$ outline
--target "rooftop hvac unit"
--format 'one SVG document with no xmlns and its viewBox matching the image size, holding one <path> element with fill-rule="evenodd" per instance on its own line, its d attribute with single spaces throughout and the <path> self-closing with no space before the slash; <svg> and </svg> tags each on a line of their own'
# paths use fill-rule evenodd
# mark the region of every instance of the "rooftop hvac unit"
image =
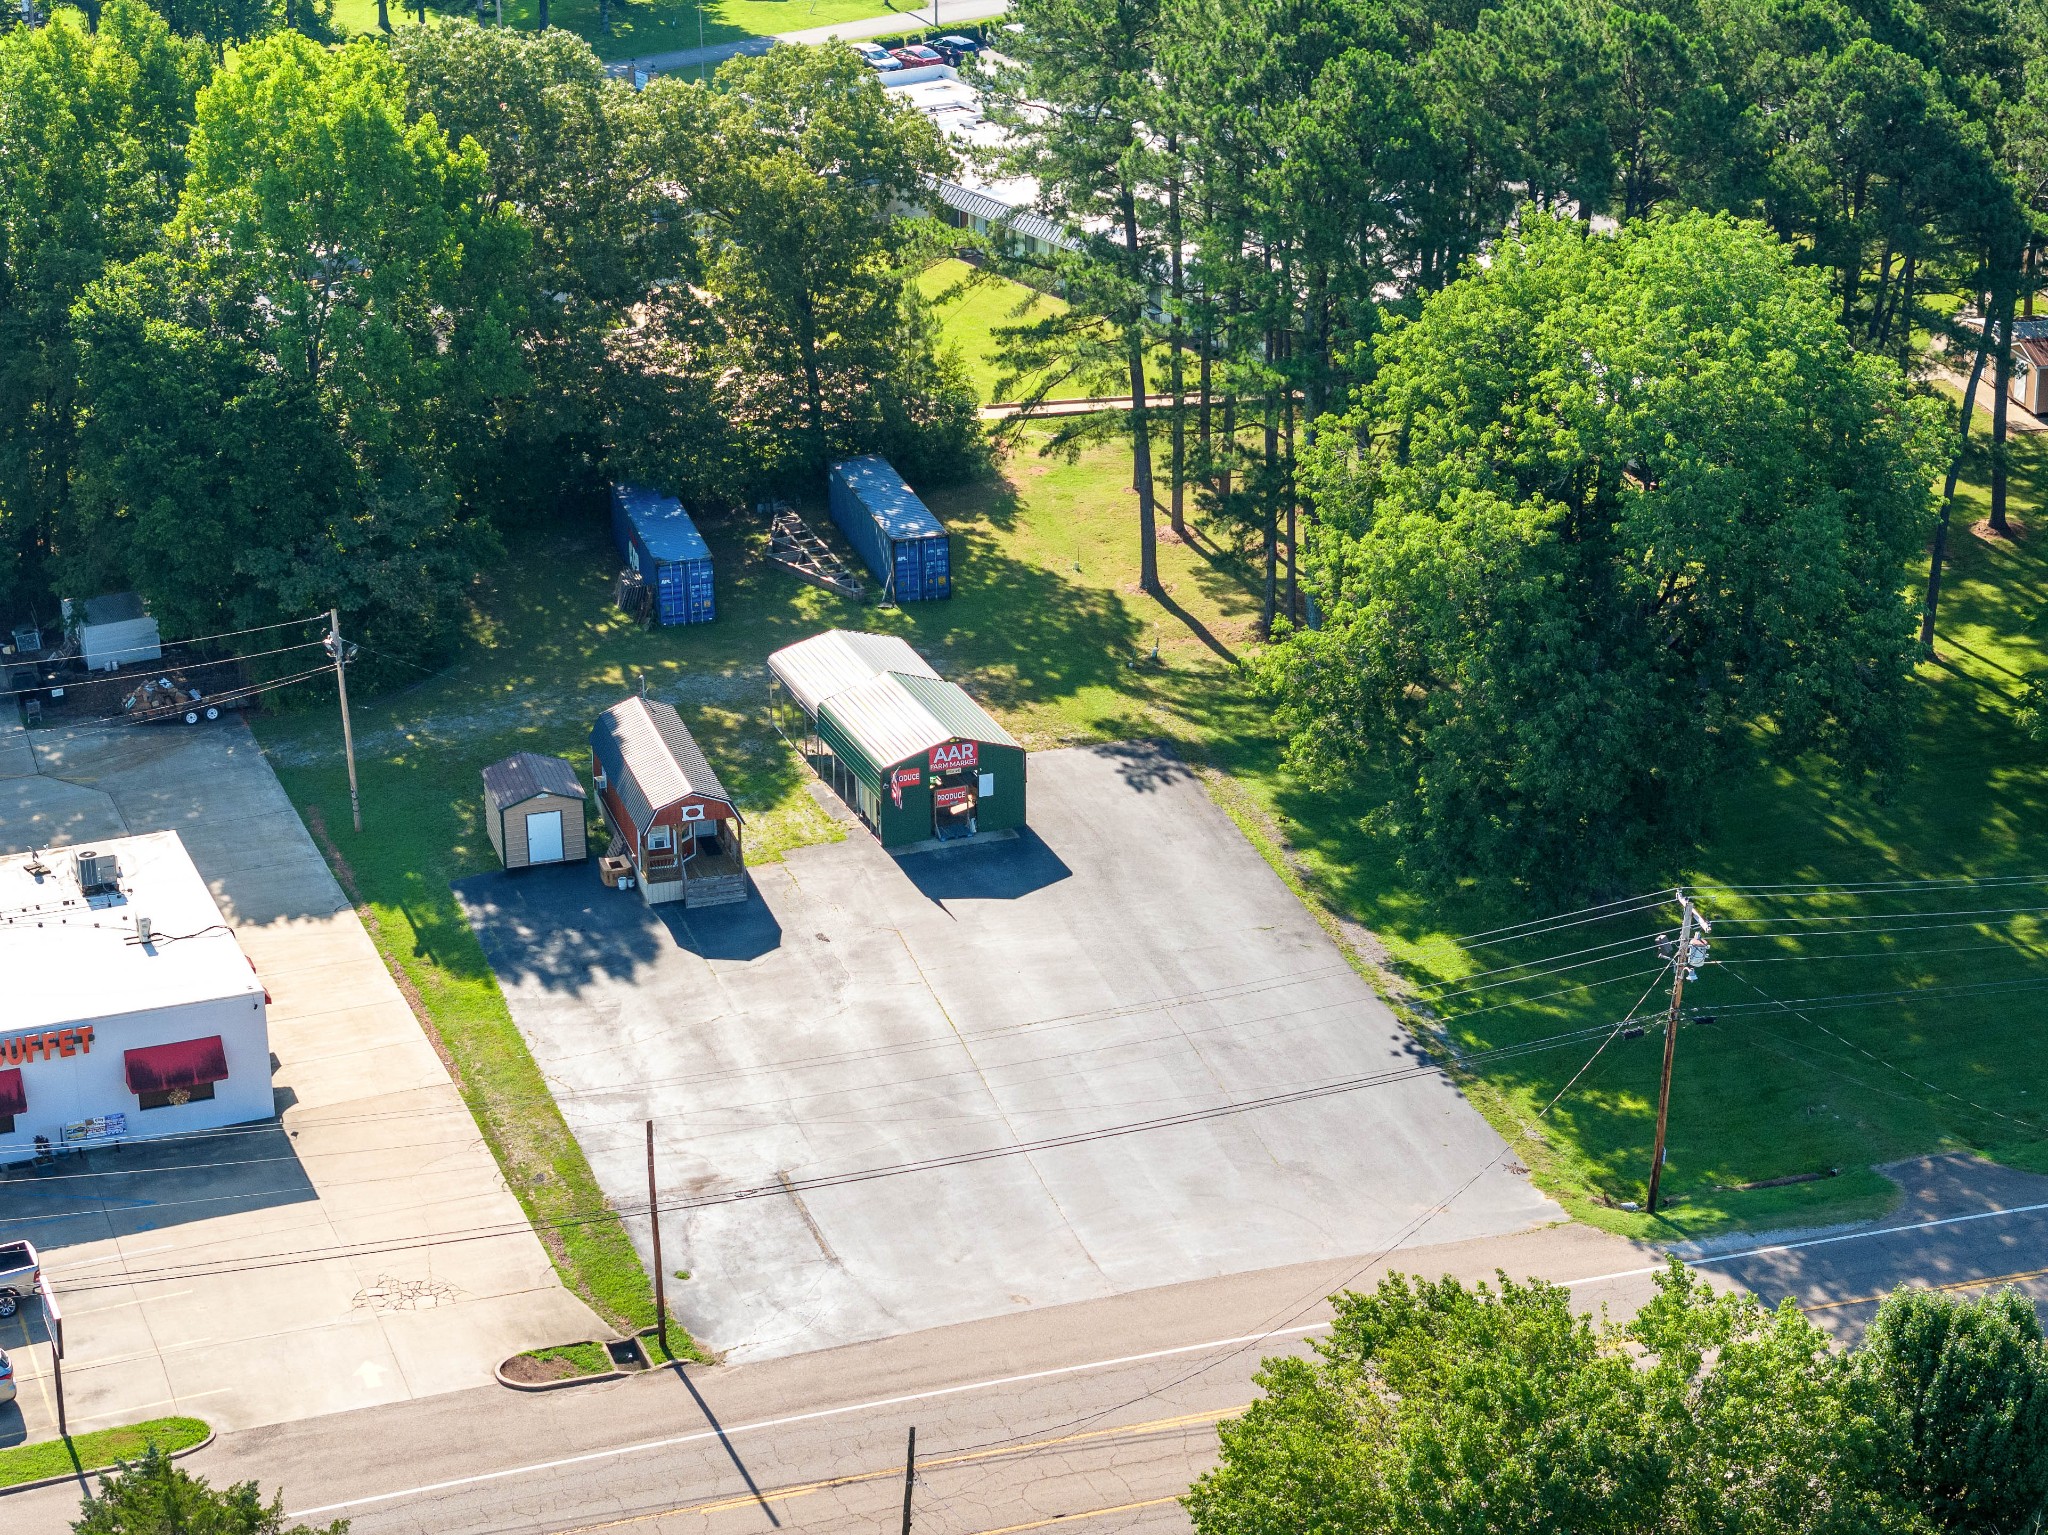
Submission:
<svg viewBox="0 0 2048 1535">
<path fill-rule="evenodd" d="M 117 855 L 102 855 L 86 849 L 76 855 L 76 871 L 82 893 L 88 896 L 118 893 L 120 870 Z"/>
</svg>

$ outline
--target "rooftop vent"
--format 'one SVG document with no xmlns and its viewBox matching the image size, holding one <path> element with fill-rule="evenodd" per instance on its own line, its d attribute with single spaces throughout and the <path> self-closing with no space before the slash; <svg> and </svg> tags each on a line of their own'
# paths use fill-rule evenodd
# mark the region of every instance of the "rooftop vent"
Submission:
<svg viewBox="0 0 2048 1535">
<path fill-rule="evenodd" d="M 87 896 L 118 893 L 120 873 L 118 858 L 113 854 L 102 855 L 90 850 L 83 850 L 76 855 L 76 870 L 81 892 Z"/>
</svg>

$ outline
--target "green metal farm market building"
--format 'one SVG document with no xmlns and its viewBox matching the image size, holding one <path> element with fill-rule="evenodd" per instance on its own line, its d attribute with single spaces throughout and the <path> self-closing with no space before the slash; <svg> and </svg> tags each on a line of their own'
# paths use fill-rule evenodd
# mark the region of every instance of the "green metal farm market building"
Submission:
<svg viewBox="0 0 2048 1535">
<path fill-rule="evenodd" d="M 1026 824 L 1026 754 L 1020 743 L 959 686 L 941 678 L 915 650 L 898 637 L 833 630 L 771 654 L 770 713 L 779 731 L 874 831 L 886 849 L 1022 827 Z"/>
</svg>

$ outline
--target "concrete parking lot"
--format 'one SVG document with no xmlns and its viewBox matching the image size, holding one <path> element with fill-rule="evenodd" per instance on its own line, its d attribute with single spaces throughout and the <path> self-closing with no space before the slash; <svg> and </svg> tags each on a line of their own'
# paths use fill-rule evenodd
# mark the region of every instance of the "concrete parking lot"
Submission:
<svg viewBox="0 0 2048 1535">
<path fill-rule="evenodd" d="M 1386 1085 L 1125 1135 L 1117 1127 L 1415 1065 L 1409 1039 L 1310 916 L 1179 763 L 1139 747 L 1040 752 L 1030 759 L 1031 832 L 1011 840 L 890 857 L 862 830 L 753 871 L 758 893 L 743 907 L 649 912 L 633 894 L 605 891 L 587 867 L 483 876 L 460 888 L 514 1012 L 609 1196 L 622 1206 L 645 1198 L 644 1120 L 654 1119 L 665 1200 L 764 1190 L 761 1196 L 672 1214 L 664 1227 L 666 1264 L 693 1276 L 670 1291 L 698 1335 L 737 1358 L 777 1355 L 1227 1273 L 1512 1231 L 1560 1217 L 1445 1078 L 1425 1071 Z M 907 1173 L 903 1164 L 993 1151 L 993 1158 Z M 1009 1155 L 1024 1144 L 1071 1134 L 1077 1143 Z M 803 1189 L 807 1178 L 866 1173 L 832 1187 Z"/>
<path fill-rule="evenodd" d="M 0 736 L 0 848 L 10 851 L 134 832 L 178 830 L 272 996 L 269 1027 L 280 1122 L 63 1158 L 50 1177 L 0 1177 L 0 1240 L 26 1235 L 41 1247 L 66 1312 L 65 1382 L 73 1431 L 183 1410 L 223 1427 L 249 1427 L 488 1383 L 493 1364 L 518 1349 L 594 1335 L 597 1320 L 559 1282 L 454 1087 L 243 722 L 194 729 L 79 726 Z M 34 1306 L 0 1328 L 22 1378 L 19 1407 L 0 1409 L 0 1443 L 55 1433 L 50 1361 Z"/>
</svg>

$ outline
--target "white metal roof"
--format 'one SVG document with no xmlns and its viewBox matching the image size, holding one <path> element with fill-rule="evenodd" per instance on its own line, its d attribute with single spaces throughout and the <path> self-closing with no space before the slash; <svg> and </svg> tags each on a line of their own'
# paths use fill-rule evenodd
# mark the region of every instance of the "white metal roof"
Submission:
<svg viewBox="0 0 2048 1535">
<path fill-rule="evenodd" d="M 261 994 L 261 984 L 177 833 L 167 831 L 0 858 L 0 972 L 8 977 L 0 1010 L 0 1034 L 73 1025 L 186 1004 Z M 119 861 L 119 894 L 86 896 L 75 872 L 80 851 L 111 854 Z M 145 946 L 135 939 L 138 917 L 151 921 L 153 942 Z"/>
<path fill-rule="evenodd" d="M 831 695 L 824 708 L 824 715 L 851 735 L 878 767 L 886 768 L 953 739 L 954 733 L 913 697 L 898 674 L 888 673 Z"/>
<path fill-rule="evenodd" d="M 767 660 L 772 673 L 804 708 L 813 715 L 824 700 L 891 671 L 937 679 L 938 673 L 901 637 L 832 630 L 772 653 Z"/>
</svg>

